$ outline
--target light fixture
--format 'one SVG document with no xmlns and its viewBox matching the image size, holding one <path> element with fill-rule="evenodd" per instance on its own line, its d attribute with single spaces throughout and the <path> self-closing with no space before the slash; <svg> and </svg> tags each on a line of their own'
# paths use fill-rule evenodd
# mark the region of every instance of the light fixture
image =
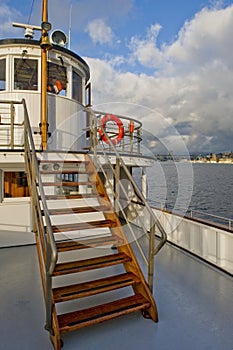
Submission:
<svg viewBox="0 0 233 350">
<path fill-rule="evenodd" d="M 52 32 L 50 38 L 52 43 L 59 46 L 64 47 L 67 43 L 67 38 L 64 32 L 63 32 L 59 30 L 54 30 L 56 31 Z"/>
<path fill-rule="evenodd" d="M 60 165 L 58 163 L 54 163 L 53 165 L 53 169 L 56 171 L 58 171 L 60 169 Z"/>
<path fill-rule="evenodd" d="M 51 23 L 49 22 L 42 22 L 41 24 L 41 28 L 46 31 L 50 31 L 52 27 Z"/>
<path fill-rule="evenodd" d="M 46 170 L 50 169 L 49 168 L 48 164 L 43 164 L 42 166 L 42 170 L 46 171 Z"/>
<path fill-rule="evenodd" d="M 28 53 L 28 52 L 25 48 L 22 52 L 22 57 L 25 58 Z"/>
</svg>

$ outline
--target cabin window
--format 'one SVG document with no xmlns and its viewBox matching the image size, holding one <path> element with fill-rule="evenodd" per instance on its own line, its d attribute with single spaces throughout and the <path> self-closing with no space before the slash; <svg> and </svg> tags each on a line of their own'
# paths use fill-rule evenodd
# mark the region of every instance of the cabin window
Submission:
<svg viewBox="0 0 233 350">
<path fill-rule="evenodd" d="M 6 59 L 0 59 L 0 91 L 2 91 L 6 89 Z"/>
<path fill-rule="evenodd" d="M 63 66 L 50 62 L 48 62 L 48 66 L 47 76 L 48 78 L 47 91 L 52 93 L 59 94 L 64 96 L 66 95 L 67 81 L 67 77 L 66 68 Z"/>
<path fill-rule="evenodd" d="M 82 79 L 79 74 L 77 74 L 73 69 L 72 83 L 73 81 L 72 88 L 72 98 L 76 100 L 81 103 L 82 103 Z"/>
<path fill-rule="evenodd" d="M 34 59 L 16 58 L 14 60 L 14 89 L 21 90 L 38 90 L 38 61 Z"/>
<path fill-rule="evenodd" d="M 28 187 L 26 174 L 23 172 L 4 172 L 4 197 L 25 197 L 29 196 L 29 189 Z"/>
</svg>

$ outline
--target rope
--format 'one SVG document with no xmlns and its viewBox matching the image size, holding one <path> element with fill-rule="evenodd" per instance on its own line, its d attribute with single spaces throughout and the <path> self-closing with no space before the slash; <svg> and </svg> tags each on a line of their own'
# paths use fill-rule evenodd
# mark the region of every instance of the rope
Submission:
<svg viewBox="0 0 233 350">
<path fill-rule="evenodd" d="M 28 21 L 28 25 L 30 23 L 32 12 L 34 4 L 34 0 L 32 0 L 32 2 L 29 16 Z"/>
</svg>

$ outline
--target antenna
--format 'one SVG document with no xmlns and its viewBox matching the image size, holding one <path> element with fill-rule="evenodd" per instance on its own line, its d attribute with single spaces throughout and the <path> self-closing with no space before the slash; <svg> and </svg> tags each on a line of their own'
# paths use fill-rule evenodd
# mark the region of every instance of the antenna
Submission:
<svg viewBox="0 0 233 350">
<path fill-rule="evenodd" d="M 24 34 L 25 38 L 29 39 L 33 39 L 34 34 L 34 30 L 42 31 L 40 30 L 42 30 L 41 26 L 32 25 L 20 23 L 14 22 L 11 24 L 15 27 L 25 28 L 23 29 L 25 29 L 25 33 Z"/>
<path fill-rule="evenodd" d="M 71 34 L 72 18 L 72 2 L 70 5 L 69 23 L 69 27 L 68 42 L 68 49 L 70 49 L 71 43 Z"/>
</svg>

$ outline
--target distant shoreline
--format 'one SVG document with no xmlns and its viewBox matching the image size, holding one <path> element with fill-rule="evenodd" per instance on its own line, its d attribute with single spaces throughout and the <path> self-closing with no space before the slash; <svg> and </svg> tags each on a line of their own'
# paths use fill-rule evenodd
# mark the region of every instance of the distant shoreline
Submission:
<svg viewBox="0 0 233 350">
<path fill-rule="evenodd" d="M 217 161 L 219 162 L 211 161 L 206 161 L 194 160 L 189 161 L 193 163 L 206 164 L 226 164 L 233 165 L 233 161 L 224 161 L 226 162 L 222 161 Z"/>
</svg>

